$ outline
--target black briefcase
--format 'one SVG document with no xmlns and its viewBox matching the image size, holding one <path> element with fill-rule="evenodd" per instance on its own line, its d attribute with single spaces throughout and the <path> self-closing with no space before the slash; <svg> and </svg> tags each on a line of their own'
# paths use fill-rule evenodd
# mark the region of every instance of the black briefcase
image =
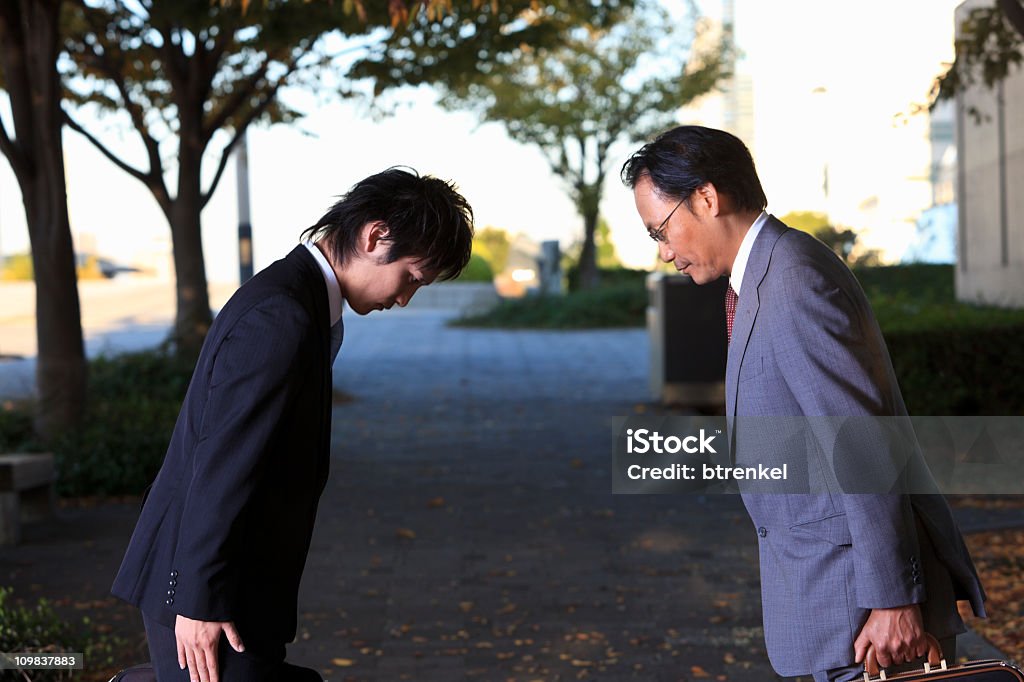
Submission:
<svg viewBox="0 0 1024 682">
<path fill-rule="evenodd" d="M 156 682 L 156 674 L 151 664 L 147 663 L 146 664 L 136 665 L 118 672 L 115 676 L 111 678 L 110 682 Z"/>
<path fill-rule="evenodd" d="M 873 682 L 879 680 L 890 680 L 896 682 L 934 682 L 952 680 L 959 682 L 1024 682 L 1024 673 L 1011 663 L 995 659 L 971 661 L 958 665 L 949 666 L 942 656 L 939 644 L 932 635 L 927 635 L 929 642 L 928 662 L 924 664 L 923 669 L 887 675 L 884 670 L 879 671 L 872 647 L 868 649 L 865 662 L 864 682 Z"/>
</svg>

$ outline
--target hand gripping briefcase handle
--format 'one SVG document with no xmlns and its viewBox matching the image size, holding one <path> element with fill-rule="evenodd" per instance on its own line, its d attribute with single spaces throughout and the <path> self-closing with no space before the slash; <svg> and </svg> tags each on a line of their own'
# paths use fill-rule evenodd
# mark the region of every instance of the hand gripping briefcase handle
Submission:
<svg viewBox="0 0 1024 682">
<path fill-rule="evenodd" d="M 1024 673 L 1011 664 L 1001 660 L 980 660 L 949 666 L 942 657 L 940 644 L 932 636 L 926 634 L 928 645 L 928 662 L 925 663 L 923 672 L 918 670 L 901 673 L 888 677 L 884 671 L 880 672 L 873 648 L 869 647 L 865 657 L 865 665 L 864 682 L 871 682 L 872 676 L 879 675 L 877 679 L 895 682 L 937 682 L 951 680 L 958 682 L 1024 682 Z M 941 667 L 933 669 L 937 665 Z"/>
<path fill-rule="evenodd" d="M 940 670 L 947 671 L 947 664 L 945 660 L 942 656 L 942 650 L 940 645 L 936 638 L 930 634 L 925 633 L 928 648 L 927 655 L 927 660 L 924 664 L 924 674 L 930 673 L 933 666 L 940 666 Z M 879 677 L 880 681 L 888 679 L 884 669 L 880 670 L 877 661 L 873 645 L 869 645 L 865 657 L 865 663 L 864 682 L 869 682 L 872 677 Z"/>
</svg>

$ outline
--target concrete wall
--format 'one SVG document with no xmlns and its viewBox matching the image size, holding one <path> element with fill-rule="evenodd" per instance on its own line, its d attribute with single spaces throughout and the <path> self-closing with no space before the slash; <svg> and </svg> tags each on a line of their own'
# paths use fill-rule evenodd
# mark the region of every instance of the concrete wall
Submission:
<svg viewBox="0 0 1024 682">
<path fill-rule="evenodd" d="M 961 301 L 1024 308 L 1024 71 L 1017 67 L 1005 81 L 992 89 L 977 84 L 960 95 L 957 102 L 957 139 L 959 166 L 957 193 L 959 213 L 956 278 L 956 296 Z M 956 14 L 958 27 L 971 8 L 992 3 L 984 0 L 969 0 L 958 7 Z M 970 113 L 972 106 L 983 116 L 977 123 Z"/>
</svg>

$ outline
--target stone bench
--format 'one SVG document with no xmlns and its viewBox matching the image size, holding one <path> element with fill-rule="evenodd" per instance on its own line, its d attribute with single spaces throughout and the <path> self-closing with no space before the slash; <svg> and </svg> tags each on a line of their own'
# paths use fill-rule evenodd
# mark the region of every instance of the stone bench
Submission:
<svg viewBox="0 0 1024 682">
<path fill-rule="evenodd" d="M 18 544 L 21 539 L 21 525 L 51 517 L 54 509 L 56 475 L 53 454 L 28 454 L 0 454 L 0 546 Z"/>
</svg>

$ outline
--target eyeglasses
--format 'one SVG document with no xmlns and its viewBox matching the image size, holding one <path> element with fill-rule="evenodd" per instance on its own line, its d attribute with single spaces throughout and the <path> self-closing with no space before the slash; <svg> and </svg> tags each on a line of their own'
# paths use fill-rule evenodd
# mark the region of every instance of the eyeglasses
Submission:
<svg viewBox="0 0 1024 682">
<path fill-rule="evenodd" d="M 648 232 L 651 239 L 657 242 L 667 242 L 665 232 L 668 222 L 682 203 L 686 200 L 687 197 L 683 197 L 655 230 L 648 227 Z"/>
</svg>

